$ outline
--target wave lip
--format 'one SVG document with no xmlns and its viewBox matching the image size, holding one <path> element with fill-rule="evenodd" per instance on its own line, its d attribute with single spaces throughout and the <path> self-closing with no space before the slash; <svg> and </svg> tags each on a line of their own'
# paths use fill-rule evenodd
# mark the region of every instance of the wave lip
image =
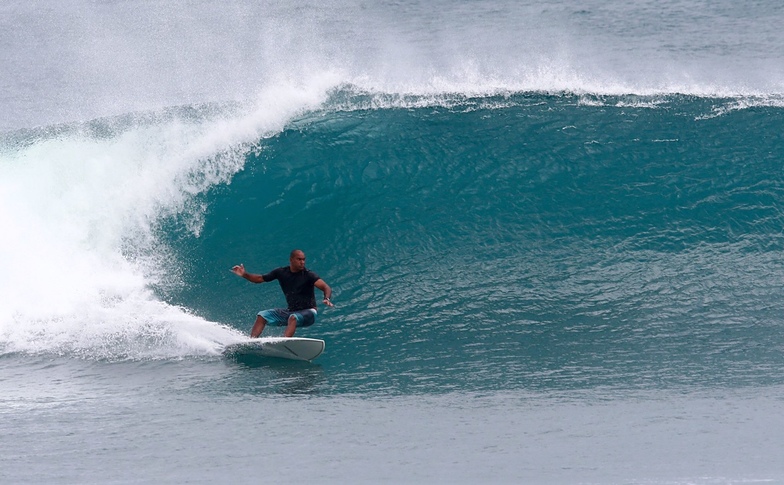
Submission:
<svg viewBox="0 0 784 485">
<path fill-rule="evenodd" d="M 357 84 L 345 83 L 330 89 L 322 108 L 314 113 L 345 112 L 372 110 L 442 108 L 459 112 L 468 112 L 476 110 L 500 110 L 510 108 L 532 106 L 556 100 L 575 106 L 633 108 L 647 108 L 654 109 L 684 106 L 694 102 L 708 106 L 709 112 L 700 116 L 704 118 L 715 117 L 735 111 L 761 107 L 784 107 L 784 93 L 768 93 L 702 90 L 696 93 L 685 90 L 637 92 L 630 90 L 533 90 L 489 87 L 485 88 L 475 87 L 459 90 L 445 90 L 381 91 L 367 88 Z"/>
</svg>

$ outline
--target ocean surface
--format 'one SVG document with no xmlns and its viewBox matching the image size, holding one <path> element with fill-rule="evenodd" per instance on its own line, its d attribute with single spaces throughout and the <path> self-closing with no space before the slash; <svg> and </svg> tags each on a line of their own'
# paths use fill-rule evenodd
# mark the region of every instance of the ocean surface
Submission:
<svg viewBox="0 0 784 485">
<path fill-rule="evenodd" d="M 784 49 L 784 3 L 770 0 L 558 1 L 208 1 L 9 0 L 0 11 L 0 483 L 395 483 L 698 484 L 784 483 Z M 318 323 L 296 334 L 326 340 L 326 352 L 312 363 L 221 355 L 223 347 L 246 337 L 257 311 L 285 305 L 277 284 L 253 285 L 229 272 L 236 263 L 257 274 L 285 264 L 296 247 L 334 291 L 334 308 L 319 307 Z"/>
</svg>

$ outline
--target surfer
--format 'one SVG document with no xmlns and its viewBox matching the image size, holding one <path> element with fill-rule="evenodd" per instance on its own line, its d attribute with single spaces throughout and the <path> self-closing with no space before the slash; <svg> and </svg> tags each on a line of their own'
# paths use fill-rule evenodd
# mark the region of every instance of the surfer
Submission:
<svg viewBox="0 0 784 485">
<path fill-rule="evenodd" d="M 277 268 L 264 275 L 247 273 L 242 263 L 232 268 L 232 272 L 253 283 L 263 283 L 278 280 L 287 302 L 287 310 L 282 308 L 263 310 L 258 313 L 250 334 L 251 338 L 259 337 L 268 323 L 273 323 L 280 326 L 286 326 L 284 337 L 293 337 L 297 327 L 308 327 L 314 323 L 317 315 L 317 309 L 314 288 L 319 288 L 324 294 L 323 303 L 329 307 L 334 306 L 331 301 L 332 289 L 317 274 L 305 268 L 305 255 L 303 251 L 295 249 L 290 254 L 289 265 Z"/>
</svg>

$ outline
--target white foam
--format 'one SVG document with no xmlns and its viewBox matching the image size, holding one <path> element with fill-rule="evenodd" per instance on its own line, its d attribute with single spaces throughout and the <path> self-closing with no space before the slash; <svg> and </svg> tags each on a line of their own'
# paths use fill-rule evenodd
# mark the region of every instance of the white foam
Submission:
<svg viewBox="0 0 784 485">
<path fill-rule="evenodd" d="M 43 131 L 32 139 L 12 140 L 0 152 L 0 271 L 0 351 L 68 352 L 87 356 L 128 358 L 214 352 L 220 343 L 236 339 L 237 333 L 157 300 L 147 288 L 161 275 L 176 271 L 154 229 L 162 217 L 183 213 L 191 222 L 191 229 L 198 235 L 203 209 L 193 202 L 194 196 L 217 184 L 228 183 L 236 172 L 243 168 L 246 153 L 259 139 L 279 132 L 291 117 L 324 101 L 327 80 L 326 84 L 300 88 L 289 85 L 265 90 L 252 105 L 213 110 L 195 119 L 187 110 L 177 114 L 96 121 L 87 125 L 62 127 L 52 136 Z"/>
</svg>

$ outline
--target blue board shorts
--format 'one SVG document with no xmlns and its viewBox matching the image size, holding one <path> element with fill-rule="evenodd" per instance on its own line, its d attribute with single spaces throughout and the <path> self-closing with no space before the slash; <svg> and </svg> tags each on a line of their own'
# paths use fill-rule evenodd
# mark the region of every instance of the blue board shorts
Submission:
<svg viewBox="0 0 784 485">
<path fill-rule="evenodd" d="M 296 327 L 308 327 L 315 323 L 317 312 L 315 309 L 309 309 L 293 312 L 286 309 L 272 309 L 260 311 L 257 315 L 265 319 L 270 324 L 274 324 L 280 326 L 286 326 L 288 323 L 288 318 L 292 315 L 294 315 L 297 321 Z"/>
</svg>

